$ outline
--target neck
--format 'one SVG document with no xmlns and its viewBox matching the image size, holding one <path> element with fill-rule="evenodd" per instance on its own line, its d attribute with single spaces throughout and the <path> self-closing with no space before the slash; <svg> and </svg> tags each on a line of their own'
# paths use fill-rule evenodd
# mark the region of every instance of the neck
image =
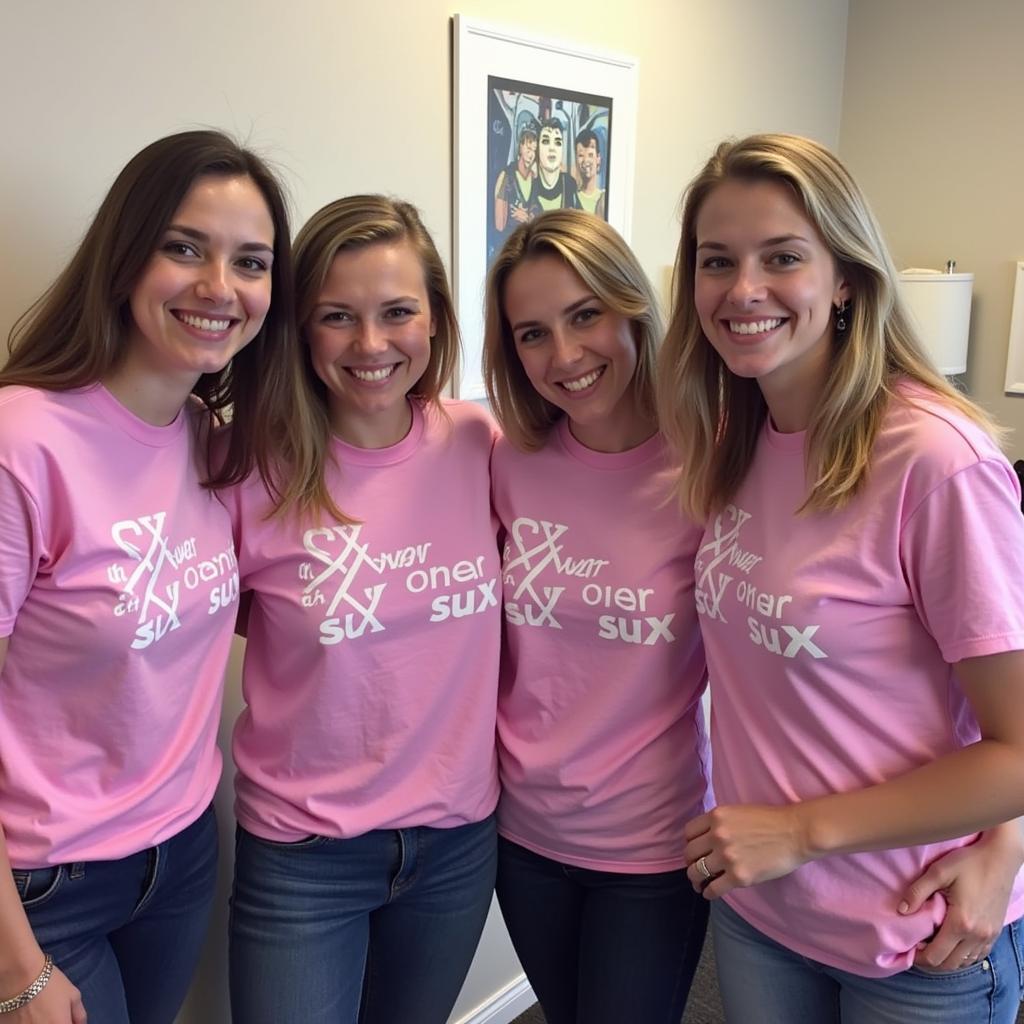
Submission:
<svg viewBox="0 0 1024 1024">
<path fill-rule="evenodd" d="M 558 181 L 560 173 L 560 168 L 550 172 L 542 167 L 539 170 L 539 175 L 545 187 L 549 188 L 553 187 Z"/>
<path fill-rule="evenodd" d="M 369 414 L 353 414 L 352 410 L 343 408 L 338 402 L 330 401 L 330 421 L 332 433 L 346 443 L 362 449 L 383 449 L 397 444 L 407 436 L 412 425 L 412 412 L 409 399 L 405 396 L 402 401 L 385 410 Z"/>
<path fill-rule="evenodd" d="M 571 434 L 583 446 L 593 451 L 605 453 L 621 453 L 637 447 L 654 435 L 657 431 L 657 424 L 654 416 L 646 416 L 635 410 L 631 409 L 620 414 L 614 414 L 596 423 L 582 423 L 569 419 L 568 426 Z"/>
<path fill-rule="evenodd" d="M 130 365 L 127 361 L 102 380 L 103 384 L 122 405 L 143 421 L 155 426 L 166 426 L 173 422 L 184 405 L 198 378 L 194 376 L 169 379 L 166 374 L 146 373 Z"/>
</svg>

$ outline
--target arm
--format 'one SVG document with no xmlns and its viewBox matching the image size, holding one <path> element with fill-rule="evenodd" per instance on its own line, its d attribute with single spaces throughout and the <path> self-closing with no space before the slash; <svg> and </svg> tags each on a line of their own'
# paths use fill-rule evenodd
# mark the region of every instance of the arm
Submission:
<svg viewBox="0 0 1024 1024">
<path fill-rule="evenodd" d="M 503 198 L 506 175 L 506 171 L 502 171 L 499 175 L 496 184 L 494 202 L 495 228 L 500 231 L 504 230 L 507 223 L 508 213 L 508 204 L 505 198 Z"/>
<path fill-rule="evenodd" d="M 706 880 L 699 859 L 717 877 L 703 889 L 710 899 L 739 886 L 751 885 L 790 873 L 802 864 L 831 854 L 861 852 L 923 844 L 966 835 L 1007 821 L 1024 814 L 1024 650 L 960 660 L 955 670 L 981 728 L 982 740 L 893 779 L 858 791 L 825 796 L 785 806 L 722 806 L 688 823 L 686 853 L 691 881 L 699 888 Z"/>
<path fill-rule="evenodd" d="M 22 993 L 42 973 L 44 954 L 35 939 L 13 880 L 4 833 L 0 826 L 0 1001 Z M 48 983 L 41 993 L 23 1008 L 6 1016 L 13 1024 L 86 1024 L 86 1014 L 78 991 L 55 966 Z M 0 638 L 0 670 L 6 657 L 9 638 Z"/>
</svg>

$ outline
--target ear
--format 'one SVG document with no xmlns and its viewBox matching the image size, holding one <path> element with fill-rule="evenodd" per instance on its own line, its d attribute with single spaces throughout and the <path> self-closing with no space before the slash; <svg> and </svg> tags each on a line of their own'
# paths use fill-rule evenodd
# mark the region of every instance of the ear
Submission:
<svg viewBox="0 0 1024 1024">
<path fill-rule="evenodd" d="M 432 340 L 436 336 L 437 330 L 436 320 L 436 316 L 432 314 L 431 316 L 429 330 L 429 336 Z"/>
<path fill-rule="evenodd" d="M 837 277 L 836 285 L 833 294 L 832 306 L 839 307 L 845 302 L 849 301 L 852 295 L 852 289 L 848 281 L 842 277 Z"/>
</svg>

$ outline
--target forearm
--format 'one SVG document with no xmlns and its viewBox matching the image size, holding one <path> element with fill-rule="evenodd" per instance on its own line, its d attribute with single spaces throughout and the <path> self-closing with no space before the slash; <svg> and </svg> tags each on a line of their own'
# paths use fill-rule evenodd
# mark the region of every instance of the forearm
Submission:
<svg viewBox="0 0 1024 1024">
<path fill-rule="evenodd" d="M 1008 822 L 1024 813 L 1024 751 L 1002 741 L 985 739 L 881 784 L 855 791 L 808 800 L 794 806 L 808 859 L 816 859 L 830 854 L 860 852 L 924 844 L 963 836 Z"/>
<path fill-rule="evenodd" d="M 12 876 L 5 837 L 0 826 L 0 999 L 8 998 L 21 992 L 38 977 L 43 966 L 44 956 L 34 936 L 24 911 Z"/>
</svg>

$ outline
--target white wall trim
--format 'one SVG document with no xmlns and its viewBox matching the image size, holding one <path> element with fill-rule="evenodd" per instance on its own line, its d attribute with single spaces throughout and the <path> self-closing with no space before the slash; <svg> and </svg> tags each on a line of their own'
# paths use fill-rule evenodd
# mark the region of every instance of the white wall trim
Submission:
<svg viewBox="0 0 1024 1024">
<path fill-rule="evenodd" d="M 508 1024 L 534 1004 L 536 1000 L 525 974 L 521 974 L 506 986 L 470 1013 L 454 1022 L 454 1024 Z"/>
</svg>

